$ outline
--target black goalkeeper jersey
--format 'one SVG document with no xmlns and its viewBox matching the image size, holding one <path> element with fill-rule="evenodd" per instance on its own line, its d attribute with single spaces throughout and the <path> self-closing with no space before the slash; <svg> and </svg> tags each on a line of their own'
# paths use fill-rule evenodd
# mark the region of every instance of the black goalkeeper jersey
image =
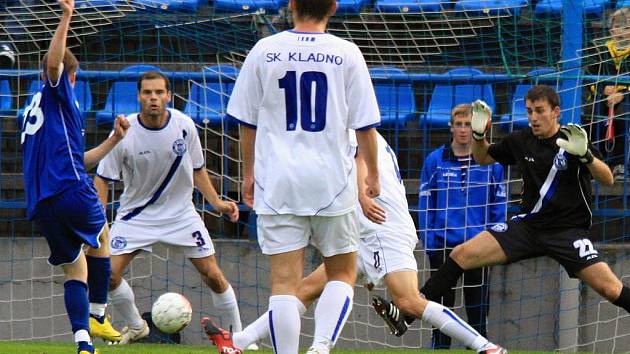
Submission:
<svg viewBox="0 0 630 354">
<path fill-rule="evenodd" d="M 492 158 L 503 165 L 517 165 L 521 168 L 524 185 L 522 195 L 521 210 L 515 218 L 521 219 L 533 227 L 550 229 L 561 228 L 590 228 L 592 215 L 590 205 L 592 196 L 591 181 L 592 177 L 587 167 L 580 163 L 578 158 L 559 148 L 555 143 L 558 133 L 551 138 L 545 139 L 540 139 L 534 136 L 530 128 L 526 128 L 508 135 L 499 142 L 490 146 L 488 152 Z M 598 157 L 597 149 L 591 147 L 591 151 Z"/>
</svg>

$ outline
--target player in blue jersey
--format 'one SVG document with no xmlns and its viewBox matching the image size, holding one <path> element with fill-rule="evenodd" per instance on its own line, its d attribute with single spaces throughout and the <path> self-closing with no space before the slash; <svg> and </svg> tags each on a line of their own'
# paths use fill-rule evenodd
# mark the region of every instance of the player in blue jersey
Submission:
<svg viewBox="0 0 630 354">
<path fill-rule="evenodd" d="M 23 152 L 24 176 L 28 218 L 34 220 L 48 243 L 50 250 L 49 264 L 62 267 L 65 275 L 64 300 L 79 354 L 97 353 L 92 344 L 90 335 L 114 341 L 120 340 L 120 333 L 113 329 L 105 316 L 110 273 L 108 230 L 104 212 L 86 170 L 95 166 L 125 135 L 129 124 L 122 116 L 116 119 L 113 134 L 99 146 L 85 153 L 84 133 L 85 127 L 73 90 L 79 62 L 65 46 L 74 7 L 74 0 L 59 0 L 62 16 L 47 53 L 43 59 L 43 84 L 39 92 L 34 95 L 23 116 L 21 139 Z M 82 249 L 83 243 L 90 246 L 86 255 Z"/>
</svg>

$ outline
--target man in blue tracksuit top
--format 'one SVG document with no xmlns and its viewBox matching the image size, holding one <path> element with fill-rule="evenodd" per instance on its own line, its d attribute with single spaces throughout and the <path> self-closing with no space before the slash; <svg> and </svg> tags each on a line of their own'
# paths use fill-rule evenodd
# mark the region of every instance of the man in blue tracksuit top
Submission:
<svg viewBox="0 0 630 354">
<path fill-rule="evenodd" d="M 499 163 L 483 166 L 476 164 L 471 155 L 471 119 L 472 113 L 470 104 L 462 104 L 454 108 L 451 115 L 450 128 L 453 138 L 450 146 L 443 145 L 434 151 L 426 158 L 421 174 L 419 197 L 418 216 L 420 235 L 430 260 L 431 269 L 438 269 L 445 261 L 453 248 L 495 224 L 504 223 L 506 218 L 506 189 L 503 180 L 503 168 Z M 486 336 L 486 322 L 488 311 L 488 268 L 481 268 L 465 272 L 463 277 L 465 302 L 468 321 L 481 335 Z M 433 334 L 433 349 L 450 349 L 450 338 L 436 329 Z M 451 290 L 442 300 L 444 306 L 453 307 L 455 300 L 455 291 Z"/>
</svg>

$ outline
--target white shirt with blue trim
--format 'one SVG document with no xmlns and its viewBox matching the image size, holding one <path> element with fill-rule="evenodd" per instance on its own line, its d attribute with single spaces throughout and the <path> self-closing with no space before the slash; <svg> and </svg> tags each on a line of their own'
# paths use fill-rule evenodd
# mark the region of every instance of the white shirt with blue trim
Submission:
<svg viewBox="0 0 630 354">
<path fill-rule="evenodd" d="M 132 221 L 149 225 L 155 225 L 177 221 L 184 217 L 197 215 L 192 201 L 193 183 L 193 170 L 205 167 L 200 140 L 194 123 L 190 117 L 175 109 L 169 109 L 170 117 L 165 126 L 159 129 L 148 128 L 142 124 L 137 113 L 127 116 L 130 126 L 125 137 L 100 163 L 97 169 L 97 175 L 108 180 L 124 181 L 124 190 L 121 196 L 116 220 Z"/>
<path fill-rule="evenodd" d="M 258 214 L 280 214 L 333 216 L 347 213 L 354 209 L 357 202 L 356 175 L 353 150 L 349 144 L 348 129 L 359 129 L 380 124 L 380 115 L 368 69 L 359 48 L 352 43 L 326 33 L 305 33 L 285 31 L 261 40 L 252 48 L 245 61 L 236 82 L 227 109 L 229 116 L 257 129 L 254 166 L 255 182 L 254 208 Z"/>
</svg>

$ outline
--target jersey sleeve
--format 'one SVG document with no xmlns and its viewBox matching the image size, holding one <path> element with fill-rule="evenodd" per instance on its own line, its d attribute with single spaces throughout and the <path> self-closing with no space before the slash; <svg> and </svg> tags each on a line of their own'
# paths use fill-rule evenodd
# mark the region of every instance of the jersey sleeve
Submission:
<svg viewBox="0 0 630 354">
<path fill-rule="evenodd" d="M 435 177 L 436 165 L 437 163 L 434 152 L 427 157 L 421 171 L 420 180 L 418 206 L 418 220 L 419 236 L 424 242 L 425 249 L 429 249 L 432 248 L 433 240 L 429 240 L 430 233 L 427 231 L 433 228 L 433 212 L 430 211 L 435 209 L 435 199 L 434 192 L 436 188 L 434 177 Z"/>
<path fill-rule="evenodd" d="M 196 170 L 203 168 L 205 166 L 205 162 L 199 136 L 196 128 L 191 128 L 190 140 L 187 144 L 190 146 L 189 151 L 191 157 L 193 168 Z"/>
<path fill-rule="evenodd" d="M 375 127 L 379 125 L 381 120 L 374 89 L 366 63 L 361 52 L 358 47 L 353 46 L 351 53 L 348 57 L 349 61 L 347 68 L 346 99 L 347 101 L 349 114 L 348 119 L 349 128 L 359 130 Z"/>
<path fill-rule="evenodd" d="M 47 84 L 52 92 L 54 92 L 58 100 L 62 101 L 66 103 L 74 104 L 74 94 L 73 88 L 69 81 L 67 70 L 63 69 L 59 77 L 57 82 L 53 82 L 48 80 Z"/>
<path fill-rule="evenodd" d="M 122 181 L 122 159 L 123 151 L 122 147 L 123 143 L 121 142 L 109 153 L 101 160 L 97 168 L 96 174 L 100 177 L 106 180 L 111 181 Z"/>
<path fill-rule="evenodd" d="M 496 161 L 505 166 L 516 164 L 516 160 L 513 154 L 512 142 L 513 142 L 516 133 L 511 133 L 503 138 L 502 140 L 497 143 L 491 144 L 488 149 L 488 154 Z"/>
<path fill-rule="evenodd" d="M 262 100 L 263 93 L 262 84 L 257 72 L 258 54 L 258 49 L 259 45 L 257 43 L 247 56 L 237 78 L 228 103 L 227 113 L 230 118 L 235 119 L 242 124 L 254 127 L 257 125 L 258 113 Z"/>
<path fill-rule="evenodd" d="M 489 223 L 492 225 L 505 222 L 507 217 L 507 190 L 503 175 L 503 167 L 499 164 L 492 164 L 492 172 L 491 195 L 489 196 L 491 201 L 490 210 L 490 218 Z"/>
</svg>

